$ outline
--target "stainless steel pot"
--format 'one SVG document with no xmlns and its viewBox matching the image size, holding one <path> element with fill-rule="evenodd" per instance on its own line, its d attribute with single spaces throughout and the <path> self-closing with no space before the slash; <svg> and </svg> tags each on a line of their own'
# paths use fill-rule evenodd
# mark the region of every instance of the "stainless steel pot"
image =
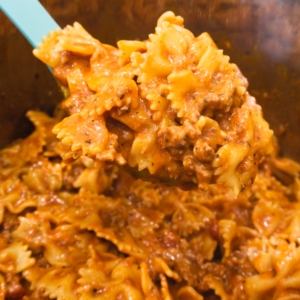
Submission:
<svg viewBox="0 0 300 300">
<path fill-rule="evenodd" d="M 282 155 L 300 160 L 300 1 L 294 0 L 128 0 L 41 0 L 41 2 L 62 27 L 75 21 L 79 22 L 95 37 L 106 43 L 115 45 L 118 39 L 146 39 L 149 33 L 154 31 L 157 18 L 166 10 L 171 10 L 185 18 L 185 26 L 197 35 L 204 31 L 209 32 L 220 48 L 231 57 L 231 61 L 237 64 L 250 82 L 249 91 L 263 107 L 265 116 L 278 138 Z M 62 98 L 54 79 L 46 67 L 33 56 L 31 46 L 5 16 L 0 11 L 0 148 L 6 146 L 15 139 L 26 136 L 32 129 L 31 125 L 25 118 L 26 111 L 30 109 L 40 109 L 51 114 L 54 107 Z"/>
</svg>

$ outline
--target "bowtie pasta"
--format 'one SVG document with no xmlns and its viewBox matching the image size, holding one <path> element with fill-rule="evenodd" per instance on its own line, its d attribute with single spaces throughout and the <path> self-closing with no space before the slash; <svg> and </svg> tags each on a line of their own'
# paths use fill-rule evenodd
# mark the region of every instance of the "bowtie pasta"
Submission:
<svg viewBox="0 0 300 300">
<path fill-rule="evenodd" d="M 288 159 L 278 158 L 275 154 L 261 161 L 258 175 L 253 185 L 253 194 L 251 198 L 233 196 L 225 187 L 210 185 L 206 191 L 198 189 L 189 191 L 134 179 L 125 171 L 114 165 L 95 165 L 91 159 L 83 156 L 71 163 L 65 164 L 62 159 L 67 147 L 50 131 L 60 120 L 35 111 L 29 111 L 27 115 L 35 126 L 35 131 L 29 136 L 0 151 L 0 299 L 42 300 L 88 300 L 92 299 L 161 300 L 250 300 L 299 299 L 300 291 L 300 225 L 300 165 Z"/>
<path fill-rule="evenodd" d="M 118 41 L 118 48 L 102 44 L 93 38 L 78 24 L 50 34 L 35 54 L 52 68 L 66 96 L 62 105 L 71 115 L 65 118 L 60 112 L 53 117 L 37 111 L 28 111 L 27 116 L 36 128 L 29 136 L 0 151 L 0 299 L 45 300 L 103 300 L 107 299 L 138 300 L 291 300 L 300 298 L 300 165 L 292 160 L 278 157 L 278 147 L 269 155 L 273 148 L 272 133 L 262 116 L 261 109 L 247 92 L 247 82 L 238 69 L 215 45 L 207 33 L 196 37 L 183 27 L 183 19 L 168 11 L 159 19 L 155 34 L 150 35 L 147 41 Z M 129 174 L 128 170 L 135 175 L 154 182 L 137 180 Z"/>
<path fill-rule="evenodd" d="M 70 115 L 57 124 L 53 129 L 58 138 L 68 147 L 63 157 L 64 162 L 71 163 L 83 155 L 99 163 L 113 163 L 123 167 L 137 177 L 156 182 L 161 182 L 187 189 L 196 187 L 206 190 L 210 184 L 222 185 L 237 195 L 249 196 L 260 159 L 272 150 L 271 138 L 272 132 L 262 116 L 261 109 L 247 91 L 247 82 L 235 64 L 229 63 L 229 58 L 218 49 L 208 34 L 204 33 L 196 37 L 188 30 L 183 27 L 183 19 L 168 11 L 159 18 L 154 34 L 150 34 L 147 41 L 118 41 L 117 48 L 103 44 L 87 33 L 79 23 L 51 33 L 34 53 L 40 59 L 51 67 L 66 97 L 62 105 Z"/>
</svg>

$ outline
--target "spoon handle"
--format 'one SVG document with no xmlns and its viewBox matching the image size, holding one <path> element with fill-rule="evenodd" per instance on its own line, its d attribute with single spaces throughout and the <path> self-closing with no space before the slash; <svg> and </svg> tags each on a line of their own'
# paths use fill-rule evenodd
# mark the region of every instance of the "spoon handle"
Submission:
<svg viewBox="0 0 300 300">
<path fill-rule="evenodd" d="M 43 37 L 48 35 L 49 32 L 60 28 L 59 26 L 39 2 L 38 0 L 0 0 L 0 7 L 3 11 L 10 19 L 21 32 L 34 48 L 37 48 L 39 43 L 41 43 Z"/>
</svg>

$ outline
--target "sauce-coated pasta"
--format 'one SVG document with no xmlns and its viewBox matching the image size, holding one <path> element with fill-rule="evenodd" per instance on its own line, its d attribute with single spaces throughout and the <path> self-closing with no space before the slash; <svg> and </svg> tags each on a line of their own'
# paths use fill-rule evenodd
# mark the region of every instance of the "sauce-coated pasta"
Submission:
<svg viewBox="0 0 300 300">
<path fill-rule="evenodd" d="M 196 37 L 188 30 L 183 27 L 183 19 L 168 11 L 159 18 L 154 34 L 150 34 L 148 41 L 118 41 L 118 48 L 103 44 L 89 35 L 78 23 L 49 35 L 34 53 L 40 59 L 53 68 L 54 74 L 60 83 L 67 97 L 62 106 L 71 114 L 54 127 L 54 133 L 70 148 L 63 158 L 65 162 L 72 162 L 82 155 L 89 157 L 98 162 L 115 163 L 128 169 L 138 177 L 179 186 L 185 190 L 196 186 L 205 190 L 209 184 L 221 184 L 229 188 L 237 195 L 241 192 L 249 197 L 252 184 L 257 172 L 257 165 L 263 155 L 270 153 L 272 132 L 262 116 L 261 109 L 247 91 L 247 81 L 236 66 L 216 46 L 208 34 L 204 33 Z"/>
<path fill-rule="evenodd" d="M 50 129 L 61 120 L 31 110 L 27 115 L 36 128 L 30 136 L 0 151 L 0 294 L 3 299 L 43 300 L 54 299 L 86 300 L 91 299 L 198 299 L 247 300 L 296 299 L 300 293 L 299 283 L 300 237 L 300 197 L 299 164 L 288 159 L 279 159 L 275 154 L 261 162 L 258 175 L 253 185 L 253 194 L 251 198 L 233 196 L 227 189 L 211 184 L 206 191 L 199 190 L 183 191 L 176 187 L 170 187 L 134 179 L 117 166 L 94 165 L 92 160 L 83 156 L 74 162 L 65 164 L 62 159 L 67 147 L 56 138 Z"/>
<path fill-rule="evenodd" d="M 159 20 L 156 32 L 145 42 L 120 41 L 117 48 L 101 44 L 86 33 L 79 24 L 51 34 L 35 54 L 53 67 L 54 72 L 68 97 L 62 105 L 71 113 L 66 119 L 59 116 L 50 117 L 39 111 L 28 111 L 27 116 L 36 128 L 29 136 L 0 151 L 0 299 L 45 300 L 88 300 L 92 299 L 147 300 L 288 300 L 300 298 L 300 165 L 292 160 L 279 157 L 276 151 L 262 158 L 272 150 L 271 140 L 272 132 L 262 117 L 260 108 L 246 91 L 247 82 L 238 70 L 216 47 L 208 35 L 203 34 L 196 38 L 182 26 L 182 19 L 166 12 Z M 134 179 L 123 167 L 127 165 L 140 171 L 147 170 L 152 177 L 163 182 L 156 183 Z M 176 185 L 185 186 L 192 181 L 201 188 L 185 191 L 177 187 L 164 184 L 166 179 L 175 181 Z"/>
</svg>

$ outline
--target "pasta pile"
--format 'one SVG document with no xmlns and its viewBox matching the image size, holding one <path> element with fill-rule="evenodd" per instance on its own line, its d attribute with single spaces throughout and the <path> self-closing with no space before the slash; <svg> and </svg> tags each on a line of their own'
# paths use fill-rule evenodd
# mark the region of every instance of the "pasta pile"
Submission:
<svg viewBox="0 0 300 300">
<path fill-rule="evenodd" d="M 118 48 L 103 44 L 90 36 L 79 23 L 51 33 L 34 53 L 40 59 L 51 67 L 67 98 L 62 105 L 71 114 L 54 127 L 54 132 L 63 143 L 69 147 L 63 158 L 64 162 L 73 162 L 81 156 L 86 156 L 98 162 L 114 163 L 123 166 L 137 177 L 178 186 L 184 189 L 189 189 L 197 186 L 202 189 L 207 189 L 209 184 L 220 184 L 232 190 L 235 195 L 242 194 L 248 197 L 251 193 L 251 187 L 257 172 L 257 166 L 262 156 L 271 152 L 272 148 L 271 140 L 272 132 L 262 116 L 261 109 L 247 91 L 247 81 L 242 75 L 236 65 L 229 63 L 229 57 L 224 55 L 216 46 L 208 34 L 204 33 L 197 37 L 183 27 L 183 19 L 169 11 L 159 18 L 154 34 L 150 34 L 148 41 L 118 41 Z"/>
<path fill-rule="evenodd" d="M 29 111 L 27 115 L 36 127 L 31 135 L 9 147 L 0 151 L 0 291 L 1 299 L 45 300 L 52 299 L 62 300 L 115 299 L 159 299 L 200 300 L 207 299 L 238 300 L 300 299 L 300 247 L 300 182 L 299 177 L 300 165 L 288 159 L 280 159 L 274 155 L 261 161 L 259 173 L 253 185 L 253 194 L 251 198 L 233 196 L 228 190 L 217 185 L 210 185 L 206 191 L 201 190 L 183 191 L 177 187 L 170 187 L 134 179 L 117 166 L 95 165 L 91 159 L 82 156 L 74 162 L 66 165 L 62 159 L 67 147 L 51 132 L 52 127 L 59 122 L 59 118 L 51 118 L 41 112 Z"/>
<path fill-rule="evenodd" d="M 120 41 L 117 49 L 100 43 L 87 34 L 79 24 L 51 34 L 35 54 L 51 66 L 68 98 L 62 104 L 71 114 L 66 119 L 58 112 L 53 118 L 39 111 L 28 111 L 27 116 L 36 128 L 29 136 L 0 151 L 0 299 L 45 300 L 53 299 L 60 300 L 118 299 L 123 300 L 289 300 L 300 299 L 300 165 L 292 160 L 278 157 L 278 150 L 262 158 L 264 154 L 270 153 L 273 147 L 271 141 L 272 132 L 262 117 L 260 108 L 246 91 L 247 82 L 238 70 L 216 47 L 208 35 L 203 34 L 196 38 L 182 26 L 182 19 L 169 12 L 159 19 L 156 31 L 146 42 Z M 124 165 L 137 169 L 136 176 L 148 179 L 155 178 L 157 183 L 135 179 L 125 170 Z M 171 184 L 187 187 L 191 181 L 200 188 L 185 191 Z"/>
</svg>

